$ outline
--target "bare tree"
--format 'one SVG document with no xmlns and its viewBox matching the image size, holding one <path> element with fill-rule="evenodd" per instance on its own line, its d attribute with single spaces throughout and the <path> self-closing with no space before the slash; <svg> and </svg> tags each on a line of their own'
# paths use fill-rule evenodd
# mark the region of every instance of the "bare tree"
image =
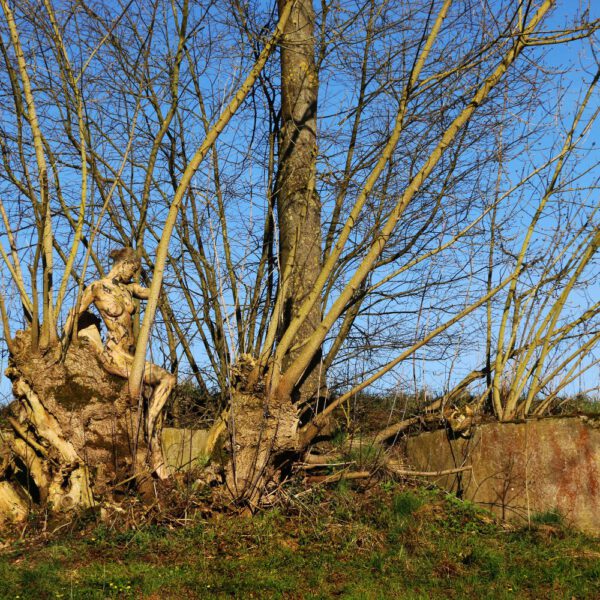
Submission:
<svg viewBox="0 0 600 600">
<path fill-rule="evenodd" d="M 504 419 L 545 408 L 560 389 L 595 361 L 585 361 L 597 342 L 595 306 L 564 316 L 568 300 L 589 279 L 598 244 L 596 204 L 563 180 L 595 117 L 586 112 L 594 82 L 559 150 L 541 162 L 537 154 L 514 182 L 506 174 L 537 135 L 508 115 L 534 116 L 554 79 L 543 65 L 545 47 L 588 40 L 599 26 L 584 13 L 561 31 L 545 26 L 555 3 L 549 0 L 471 6 L 444 0 L 344 4 L 293 0 L 266 7 L 235 1 L 98 5 L 90 3 L 11 6 L 2 0 L 1 49 L 6 72 L 0 83 L 13 117 L 4 128 L 2 186 L 2 260 L 11 284 L 0 305 L 16 395 L 12 442 L 16 469 L 27 469 L 39 489 L 57 505 L 91 503 L 129 468 L 144 476 L 144 439 L 126 423 L 140 420 L 146 400 L 142 383 L 148 348 L 172 372 L 189 375 L 206 394 L 216 387 L 220 405 L 210 440 L 225 437 L 223 480 L 235 502 L 253 509 L 270 483 L 307 450 L 337 407 L 424 349 L 441 360 L 457 345 L 447 336 L 454 324 L 473 329 L 484 314 L 487 361 L 462 378 L 441 404 L 480 379 L 487 382 L 478 404 L 488 399 L 497 416 Z M 53 390 L 83 376 L 78 364 L 95 373 L 88 387 L 107 390 L 114 384 L 78 339 L 58 341 L 58 327 L 72 305 L 79 306 L 87 281 L 103 274 L 108 247 L 134 245 L 146 268 L 140 279 L 150 287 L 129 381 L 105 393 L 115 400 L 105 419 L 119 424 L 121 464 L 105 478 L 87 469 L 86 440 L 68 426 L 72 406 Z M 536 184 L 538 205 L 517 241 L 509 239 L 515 215 L 527 214 L 514 208 L 515 200 L 529 195 Z M 539 247 L 552 220 L 555 252 L 543 265 Z M 408 426 L 405 422 L 383 425 L 374 442 L 382 443 Z M 570 210 L 552 209 L 558 191 L 572 198 Z M 548 361 L 558 343 L 574 343 L 571 353 Z M 36 376 L 42 369 L 57 369 L 52 387 Z M 356 377 L 341 377 L 340 366 L 351 364 Z M 127 439 L 136 439 L 135 452 L 126 457 Z M 84 428 L 85 406 L 75 409 Z M 560 381 L 541 402 L 550 381 Z M 28 333 L 12 334 L 19 321 Z"/>
</svg>

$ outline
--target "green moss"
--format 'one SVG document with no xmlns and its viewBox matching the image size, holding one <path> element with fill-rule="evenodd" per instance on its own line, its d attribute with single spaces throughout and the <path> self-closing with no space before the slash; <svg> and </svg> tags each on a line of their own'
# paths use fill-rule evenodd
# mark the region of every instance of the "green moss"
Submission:
<svg viewBox="0 0 600 600">
<path fill-rule="evenodd" d="M 82 385 L 72 378 L 67 377 L 64 384 L 55 386 L 50 390 L 54 397 L 56 402 L 68 410 L 75 410 L 90 403 L 97 394 L 96 389 Z"/>
</svg>

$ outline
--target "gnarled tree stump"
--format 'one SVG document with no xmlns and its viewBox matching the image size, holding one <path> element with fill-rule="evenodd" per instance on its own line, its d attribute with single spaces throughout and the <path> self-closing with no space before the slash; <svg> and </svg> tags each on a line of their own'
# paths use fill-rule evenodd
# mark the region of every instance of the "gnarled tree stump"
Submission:
<svg viewBox="0 0 600 600">
<path fill-rule="evenodd" d="M 13 353 L 6 374 L 11 379 L 15 399 L 4 411 L 5 434 L 0 439 L 0 447 L 4 446 L 0 465 L 0 511 L 18 518 L 32 505 L 48 506 L 53 512 L 93 506 L 101 501 L 112 500 L 121 483 L 137 475 L 149 475 L 146 465 L 148 446 L 144 439 L 143 408 L 129 398 L 127 381 L 107 373 L 100 363 L 93 342 L 83 340 L 77 345 L 71 345 L 62 360 L 60 344 L 43 352 L 31 352 L 28 333 L 18 332 L 13 343 Z"/>
<path fill-rule="evenodd" d="M 275 480 L 281 473 L 281 463 L 298 453 L 298 415 L 295 406 L 289 401 L 277 402 L 259 393 L 248 393 L 234 390 L 230 403 L 228 419 L 228 442 L 226 446 L 231 459 L 225 469 L 227 490 L 236 504 L 242 504 L 254 509 L 267 488 L 268 483 Z"/>
</svg>

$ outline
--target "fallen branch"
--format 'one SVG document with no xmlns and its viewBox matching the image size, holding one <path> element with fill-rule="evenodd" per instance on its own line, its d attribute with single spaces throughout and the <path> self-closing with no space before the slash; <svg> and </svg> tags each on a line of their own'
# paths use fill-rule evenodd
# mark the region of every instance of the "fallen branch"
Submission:
<svg viewBox="0 0 600 600">
<path fill-rule="evenodd" d="M 407 469 L 397 468 L 391 460 L 384 465 L 396 475 L 412 477 L 438 477 L 472 470 L 472 465 L 468 465 L 445 470 L 435 471 L 418 471 Z M 312 476 L 306 479 L 307 483 L 312 484 L 318 484 L 333 483 L 345 479 L 349 480 L 360 479 L 365 479 L 373 476 L 375 472 L 369 471 L 350 472 L 342 471 L 330 475 Z M 315 465 L 311 465 L 310 468 Z"/>
<path fill-rule="evenodd" d="M 395 467 L 393 462 L 386 463 L 387 468 L 395 474 L 404 476 L 427 477 L 436 477 L 454 474 L 461 472 L 472 470 L 472 465 L 468 465 L 440 471 L 417 471 Z"/>
<path fill-rule="evenodd" d="M 421 417 L 417 416 L 401 421 L 390 426 L 382 430 L 375 436 L 374 441 L 377 443 L 381 443 L 392 437 L 397 435 L 407 429 L 411 426 L 421 421 Z"/>
<path fill-rule="evenodd" d="M 331 454 L 332 455 L 323 454 L 319 455 L 315 454 L 309 454 L 305 455 L 303 462 L 306 465 L 311 465 L 328 466 L 331 464 L 323 462 L 328 460 L 335 461 L 343 461 L 343 456 L 341 453 Z"/>
<path fill-rule="evenodd" d="M 311 462 L 301 463 L 298 466 L 299 469 L 304 470 L 309 470 L 317 468 L 334 467 L 347 466 L 352 464 L 356 461 L 347 461 L 343 462 L 337 462 L 333 463 L 323 462 L 315 463 Z"/>
<path fill-rule="evenodd" d="M 357 479 L 365 479 L 373 476 L 373 472 L 369 471 L 349 472 L 342 471 L 331 475 L 313 476 L 307 478 L 307 482 L 311 484 L 315 483 L 319 484 L 336 482 L 342 479 L 346 479 L 350 480 Z"/>
</svg>

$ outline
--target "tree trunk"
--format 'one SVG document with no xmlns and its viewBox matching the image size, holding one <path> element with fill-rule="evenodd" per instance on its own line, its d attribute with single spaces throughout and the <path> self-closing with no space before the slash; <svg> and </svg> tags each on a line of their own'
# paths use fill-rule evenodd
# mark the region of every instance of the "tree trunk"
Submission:
<svg viewBox="0 0 600 600">
<path fill-rule="evenodd" d="M 281 49 L 281 115 L 282 123 L 279 147 L 279 160 L 276 192 L 279 230 L 281 284 L 285 290 L 280 329 L 282 334 L 315 283 L 321 264 L 321 206 L 315 187 L 317 144 L 316 134 L 317 114 L 318 78 L 315 62 L 314 11 L 311 0 L 297 0 L 285 28 Z M 294 393 L 294 401 L 301 400 L 305 401 L 315 397 L 324 381 L 324 374 L 319 373 L 319 355 L 314 359 Z M 313 333 L 321 318 L 321 308 L 317 302 L 297 334 L 296 346 Z M 283 369 L 293 361 L 297 353 L 292 350 L 285 359 Z M 279 10 L 283 9 L 284 0 L 279 0 Z"/>
<path fill-rule="evenodd" d="M 278 168 L 275 190 L 279 228 L 280 272 L 279 293 L 283 292 L 282 313 L 273 317 L 279 319 L 278 332 L 281 337 L 316 281 L 321 265 L 321 206 L 315 187 L 317 144 L 316 140 L 318 79 L 315 62 L 314 11 L 311 0 L 299 0 L 294 3 L 284 30 L 281 46 L 281 123 Z M 285 466 L 300 451 L 298 432 L 299 414 L 306 403 L 317 397 L 324 384 L 324 377 L 319 368 L 320 355 L 316 356 L 291 395 L 276 396 L 266 382 L 252 381 L 253 358 L 243 354 L 233 368 L 232 388 L 227 425 L 225 480 L 228 492 L 237 504 L 253 510 L 272 484 L 276 485 Z M 321 308 L 317 302 L 296 335 L 291 351 L 284 358 L 282 366 L 284 372 L 298 354 L 298 346 L 314 332 L 321 319 Z M 287 0 L 279 0 L 280 15 Z"/>
<path fill-rule="evenodd" d="M 4 410 L 4 419 L 11 429 L 0 442 L 4 447 L 3 467 L 0 471 L 0 491 L 4 489 L 5 504 L 21 499 L 21 506 L 45 506 L 56 512 L 93 506 L 100 502 L 109 502 L 125 490 L 120 482 L 136 480 L 140 482 L 149 480 L 148 446 L 144 438 L 142 406 L 131 403 L 126 380 L 110 375 L 100 364 L 93 344 L 86 342 L 71 346 L 61 362 L 61 345 L 52 346 L 42 353 L 31 350 L 30 335 L 19 331 L 13 343 L 13 353 L 6 374 L 12 381 L 15 400 Z M 21 509 L 16 505 L 13 512 L 18 516 Z"/>
<path fill-rule="evenodd" d="M 227 446 L 230 456 L 230 462 L 226 471 L 226 484 L 228 493 L 239 506 L 244 506 L 254 510 L 270 488 L 279 482 L 281 471 L 287 458 L 295 457 L 298 446 L 298 414 L 291 402 L 275 402 L 259 393 L 245 393 L 237 390 L 231 397 L 228 430 L 229 437 Z"/>
</svg>

